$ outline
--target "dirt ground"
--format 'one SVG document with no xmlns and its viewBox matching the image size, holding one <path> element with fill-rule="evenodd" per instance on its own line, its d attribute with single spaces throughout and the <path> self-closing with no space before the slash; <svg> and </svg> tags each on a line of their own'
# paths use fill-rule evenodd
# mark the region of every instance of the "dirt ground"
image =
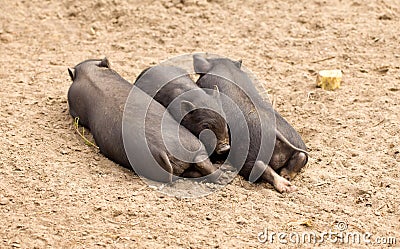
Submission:
<svg viewBox="0 0 400 249">
<path fill-rule="evenodd" d="M 301 1 L 224 1 L 220 0 L 142 1 L 101 0 L 89 1 L 18 1 L 2 0 L 0 19 L 0 77 L 1 81 L 0 106 L 0 248 L 220 248 L 260 248 L 285 246 L 276 239 L 263 244 L 258 241 L 258 234 L 267 231 L 271 233 L 339 232 L 339 224 L 349 226 L 342 231 L 373 235 L 370 239 L 396 237 L 400 247 L 400 49 L 400 8 L 397 0 Z M 310 151 L 310 160 L 304 170 L 293 182 L 299 191 L 288 194 L 279 194 L 266 183 L 250 184 L 238 176 L 224 189 L 203 198 L 179 199 L 169 197 L 150 188 L 131 172 L 108 160 L 92 147 L 86 146 L 73 129 L 73 119 L 68 115 L 67 92 L 71 82 L 66 69 L 86 59 L 108 57 L 114 69 L 131 82 L 145 68 L 177 55 L 194 52 L 209 52 L 243 60 L 243 64 L 257 76 L 271 96 L 276 96 L 276 108 L 302 135 Z M 341 88 L 335 91 L 325 91 L 315 87 L 316 72 L 323 69 L 341 69 L 345 75 Z M 349 245 L 327 239 L 318 246 L 328 248 L 333 246 L 344 247 Z M 366 247 L 363 243 L 351 247 Z M 296 246 L 289 241 L 287 246 Z"/>
</svg>

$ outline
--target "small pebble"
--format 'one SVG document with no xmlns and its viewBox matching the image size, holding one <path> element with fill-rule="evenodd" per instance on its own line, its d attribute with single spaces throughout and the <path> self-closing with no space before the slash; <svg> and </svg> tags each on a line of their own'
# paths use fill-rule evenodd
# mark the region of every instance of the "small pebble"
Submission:
<svg viewBox="0 0 400 249">
<path fill-rule="evenodd" d="M 235 222 L 238 224 L 241 224 L 242 225 L 247 223 L 247 220 L 242 217 L 238 218 L 239 219 Z"/>
<path fill-rule="evenodd" d="M 10 201 L 6 198 L 1 198 L 0 201 L 0 205 L 7 205 L 9 202 Z"/>
<path fill-rule="evenodd" d="M 21 248 L 21 245 L 19 243 L 15 242 L 10 245 L 14 248 Z"/>
<path fill-rule="evenodd" d="M 102 242 L 97 242 L 96 245 L 99 246 L 106 247 L 106 244 Z"/>
</svg>

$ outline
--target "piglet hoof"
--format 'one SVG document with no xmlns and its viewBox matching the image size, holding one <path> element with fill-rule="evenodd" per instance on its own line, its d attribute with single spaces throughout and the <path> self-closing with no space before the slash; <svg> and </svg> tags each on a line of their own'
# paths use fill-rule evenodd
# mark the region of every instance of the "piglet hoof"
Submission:
<svg viewBox="0 0 400 249">
<path fill-rule="evenodd" d="M 207 175 L 206 182 L 222 185 L 223 183 L 222 178 L 221 180 L 222 172 L 221 170 L 216 170 L 216 171 L 209 175 Z"/>
<path fill-rule="evenodd" d="M 295 173 L 293 172 L 288 172 L 290 171 L 285 168 L 283 168 L 280 173 L 280 177 L 281 176 L 287 180 L 290 181 L 295 177 Z"/>
<path fill-rule="evenodd" d="M 281 193 L 288 193 L 293 192 L 297 190 L 297 187 L 293 185 L 292 184 L 291 182 L 282 177 L 277 177 L 274 182 L 274 186 L 277 191 Z"/>
</svg>

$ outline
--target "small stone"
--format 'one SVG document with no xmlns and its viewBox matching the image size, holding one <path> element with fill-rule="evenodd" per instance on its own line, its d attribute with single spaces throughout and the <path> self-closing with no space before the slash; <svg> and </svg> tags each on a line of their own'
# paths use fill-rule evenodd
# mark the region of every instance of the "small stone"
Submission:
<svg viewBox="0 0 400 249">
<path fill-rule="evenodd" d="M 106 244 L 102 242 L 97 242 L 96 245 L 99 246 L 106 247 Z"/>
<path fill-rule="evenodd" d="M 13 36 L 11 34 L 5 33 L 4 34 L 0 34 L 0 41 L 2 41 L 4 43 L 9 43 L 13 41 Z"/>
<path fill-rule="evenodd" d="M 387 14 L 384 14 L 380 16 L 377 18 L 380 20 L 392 20 L 392 17 L 391 16 Z"/>
<path fill-rule="evenodd" d="M 0 205 L 7 205 L 9 202 L 10 201 L 6 198 L 0 198 Z"/>
<path fill-rule="evenodd" d="M 381 212 L 377 211 L 376 211 L 373 213 L 377 216 L 381 216 L 382 215 Z"/>
<path fill-rule="evenodd" d="M 235 222 L 238 224 L 243 225 L 247 223 L 247 220 L 242 217 L 239 217 L 237 221 Z"/>
<path fill-rule="evenodd" d="M 360 155 L 356 152 L 352 152 L 351 155 L 352 157 L 356 157 Z"/>
<path fill-rule="evenodd" d="M 14 248 L 21 248 L 21 246 L 18 242 L 14 242 L 10 245 Z"/>
</svg>

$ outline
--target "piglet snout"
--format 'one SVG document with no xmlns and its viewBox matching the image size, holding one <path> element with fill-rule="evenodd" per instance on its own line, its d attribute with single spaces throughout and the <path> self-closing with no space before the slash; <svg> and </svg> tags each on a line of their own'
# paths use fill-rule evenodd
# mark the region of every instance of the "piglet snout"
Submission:
<svg viewBox="0 0 400 249">
<path fill-rule="evenodd" d="M 222 154 L 230 150 L 230 145 L 225 143 L 225 144 L 218 145 L 218 146 L 216 150 L 217 154 Z"/>
</svg>

